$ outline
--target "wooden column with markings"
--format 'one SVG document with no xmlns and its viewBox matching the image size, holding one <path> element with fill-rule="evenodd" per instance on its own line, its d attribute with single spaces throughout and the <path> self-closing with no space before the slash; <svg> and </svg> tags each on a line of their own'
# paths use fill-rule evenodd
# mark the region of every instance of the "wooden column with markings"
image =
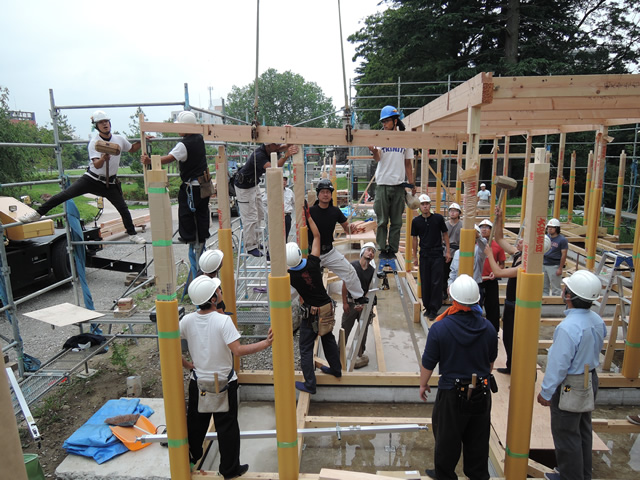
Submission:
<svg viewBox="0 0 640 480">
<path fill-rule="evenodd" d="M 274 393 L 276 417 L 276 428 L 279 478 L 297 480 L 299 471 L 295 389 L 291 299 L 290 288 L 290 277 L 287 271 L 284 234 L 285 230 L 284 215 L 283 176 L 281 168 L 272 167 L 267 169 L 266 176 L 267 185 L 269 242 L 271 261 L 271 270 L 268 283 L 271 324 L 274 335 L 273 351 Z M 277 165 L 277 159 L 272 152 L 271 165 Z"/>
<path fill-rule="evenodd" d="M 172 243 L 173 227 L 167 171 L 162 169 L 159 155 L 152 155 L 151 160 L 152 169 L 147 172 L 150 218 L 157 293 L 156 304 L 158 336 L 164 404 L 166 417 L 171 479 L 186 480 L 191 478 L 189 459 L 183 375 L 181 359 L 181 347 L 179 325 L 178 304 L 176 292 L 176 274 Z"/>
<path fill-rule="evenodd" d="M 307 228 L 304 212 L 304 206 L 306 186 L 305 176 L 304 155 L 302 147 L 293 157 L 293 173 L 294 183 L 293 188 L 295 204 L 296 239 L 305 259 L 309 253 L 308 244 L 308 237 Z"/>
<path fill-rule="evenodd" d="M 530 163 L 532 143 L 532 135 L 527 134 L 525 149 L 524 160 L 524 171 L 522 192 L 521 209 L 521 218 L 520 223 L 522 225 L 526 215 L 527 202 L 528 180 L 528 168 Z"/>
<path fill-rule="evenodd" d="M 568 212 L 568 217 L 567 219 L 568 223 L 571 223 L 573 218 L 574 198 L 575 192 L 576 165 L 576 153 L 574 150 L 571 155 L 570 177 L 569 184 Z"/>
<path fill-rule="evenodd" d="M 456 184 L 455 203 L 461 204 L 462 192 L 462 182 L 460 177 L 457 173 L 456 178 Z M 457 148 L 457 152 L 456 159 L 457 167 L 456 171 L 460 171 L 462 167 L 463 149 L 463 143 L 458 141 Z"/>
<path fill-rule="evenodd" d="M 441 179 L 442 179 L 442 150 L 438 149 L 436 152 L 436 193 L 435 210 L 437 214 L 442 214 L 442 202 L 441 200 L 444 189 Z"/>
<path fill-rule="evenodd" d="M 502 176 L 509 176 L 509 165 L 510 143 L 510 138 L 507 134 L 504 139 L 504 144 L 503 167 L 503 171 Z M 501 210 L 502 208 L 504 222 L 506 223 L 506 219 L 507 215 L 506 208 L 508 192 L 506 192 L 503 199 L 502 205 L 500 205 Z"/>
<path fill-rule="evenodd" d="M 566 140 L 566 133 L 560 133 L 559 148 L 555 188 L 553 212 L 553 218 L 560 219 L 560 212 L 562 196 L 563 179 L 564 159 Z"/>
<path fill-rule="evenodd" d="M 583 227 L 588 225 L 589 216 L 590 198 L 592 190 L 592 185 L 593 177 L 592 173 L 594 166 L 594 155 L 593 151 L 590 151 L 588 157 L 588 162 L 586 178 L 584 199 L 583 218 Z"/>
<path fill-rule="evenodd" d="M 473 277 L 473 270 L 475 242 L 475 226 L 477 203 L 479 156 L 480 126 L 481 111 L 480 107 L 468 107 L 467 127 L 469 135 L 466 152 L 465 168 L 462 179 L 464 183 L 464 210 L 463 225 L 461 231 L 459 255 L 459 275 L 466 274 Z"/>
<path fill-rule="evenodd" d="M 632 289 L 632 296 L 629 314 L 629 322 L 627 332 L 627 337 L 625 341 L 625 346 L 622 369 L 622 375 L 626 378 L 637 378 L 640 374 L 640 273 L 636 267 Z M 640 265 L 640 215 L 637 215 L 635 229 L 633 255 L 634 266 Z"/>
<path fill-rule="evenodd" d="M 491 184 L 492 194 L 490 198 L 490 213 L 489 211 L 490 220 L 493 222 L 495 218 L 495 205 L 497 198 L 498 193 L 496 187 L 495 188 L 497 173 L 497 165 L 499 150 L 499 138 L 494 138 L 492 153 L 492 171 Z"/>
<path fill-rule="evenodd" d="M 549 181 L 549 165 L 546 161 L 545 148 L 537 148 L 535 154 L 535 162 L 529 166 L 528 177 L 528 185 L 530 192 L 527 199 L 527 213 L 523 238 L 523 257 L 522 268 L 518 271 L 513 348 L 507 431 L 507 439 L 504 477 L 511 479 L 526 479 L 527 472 L 535 389 L 539 331 L 543 288 L 543 275 L 542 271 L 545 232 L 547 220 L 547 202 L 542 202 L 537 199 L 547 197 Z"/>
<path fill-rule="evenodd" d="M 626 154 L 623 150 L 620 155 L 617 187 L 616 204 L 616 208 L 614 222 L 614 229 L 613 234 L 618 237 L 618 241 L 620 241 L 620 232 L 621 216 L 623 199 L 624 191 L 624 184 L 626 164 Z"/>
<path fill-rule="evenodd" d="M 589 210 L 588 225 L 586 237 L 586 247 L 587 253 L 586 266 L 589 270 L 593 271 L 595 264 L 598 233 L 598 228 L 600 221 L 600 209 L 602 196 L 607 144 L 613 139 L 607 135 L 608 127 L 602 127 L 597 135 L 597 149 L 595 154 L 594 167 L 594 175 L 589 203 Z"/>
</svg>

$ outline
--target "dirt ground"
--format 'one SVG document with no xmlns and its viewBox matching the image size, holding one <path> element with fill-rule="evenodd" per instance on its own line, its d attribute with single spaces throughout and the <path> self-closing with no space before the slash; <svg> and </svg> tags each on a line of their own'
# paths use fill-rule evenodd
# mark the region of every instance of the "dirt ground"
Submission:
<svg viewBox="0 0 640 480">
<path fill-rule="evenodd" d="M 34 442 L 24 424 L 20 426 L 20 435 L 24 453 L 34 453 L 39 455 L 39 460 L 47 478 L 57 478 L 54 471 L 67 455 L 62 446 L 64 441 L 102 406 L 107 400 L 127 396 L 126 378 L 131 375 L 139 375 L 142 379 L 142 397 L 153 398 L 162 398 L 162 388 L 159 353 L 156 339 L 138 339 L 138 346 L 131 340 L 123 340 L 106 354 L 97 356 L 89 362 L 89 367 L 98 371 L 92 378 L 83 379 L 74 375 L 67 381 L 51 390 L 43 399 L 30 407 L 43 440 L 38 445 Z M 111 362 L 115 352 L 116 364 Z"/>
</svg>

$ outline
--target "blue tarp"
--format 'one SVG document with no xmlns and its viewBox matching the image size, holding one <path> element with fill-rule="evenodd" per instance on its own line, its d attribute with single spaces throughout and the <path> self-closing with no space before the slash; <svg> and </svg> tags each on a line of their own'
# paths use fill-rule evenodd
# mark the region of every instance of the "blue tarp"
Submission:
<svg viewBox="0 0 640 480">
<path fill-rule="evenodd" d="M 90 290 L 87 283 L 86 276 L 86 253 L 84 245 L 77 245 L 73 246 L 77 274 L 81 284 L 84 299 L 85 307 L 90 310 L 95 310 Z M 80 215 L 77 207 L 73 200 L 71 199 L 66 201 L 67 214 L 67 219 L 70 228 L 72 241 L 83 241 L 84 237 L 80 219 Z"/>
<path fill-rule="evenodd" d="M 148 406 L 140 404 L 140 399 L 109 399 L 87 422 L 72 434 L 63 444 L 63 448 L 69 453 L 93 458 L 99 465 L 129 450 L 111 431 L 108 424 L 104 423 L 105 419 L 118 415 L 133 414 L 141 414 L 149 418 L 155 411 Z"/>
</svg>

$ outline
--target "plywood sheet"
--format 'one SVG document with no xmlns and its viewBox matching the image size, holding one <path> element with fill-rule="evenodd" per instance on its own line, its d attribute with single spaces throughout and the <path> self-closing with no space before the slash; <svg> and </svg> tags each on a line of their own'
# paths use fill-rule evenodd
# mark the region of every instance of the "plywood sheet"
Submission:
<svg viewBox="0 0 640 480">
<path fill-rule="evenodd" d="M 64 303 L 41 309 L 26 313 L 24 315 L 49 324 L 60 327 L 74 324 L 98 318 L 104 316 L 104 314 L 75 305 L 68 303 Z"/>
</svg>

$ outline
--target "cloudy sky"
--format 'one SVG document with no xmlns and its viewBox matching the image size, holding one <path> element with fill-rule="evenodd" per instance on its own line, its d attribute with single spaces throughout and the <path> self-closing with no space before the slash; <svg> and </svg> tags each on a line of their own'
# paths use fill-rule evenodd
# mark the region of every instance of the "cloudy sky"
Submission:
<svg viewBox="0 0 640 480">
<path fill-rule="evenodd" d="M 56 105 L 114 104 L 156 102 L 179 102 L 184 100 L 184 83 L 188 83 L 191 105 L 208 108 L 210 86 L 214 98 L 226 97 L 233 86 L 245 86 L 254 79 L 256 66 L 256 0 L 234 0 L 130 1 L 114 0 L 103 2 L 84 0 L 12 0 L 3 3 L 0 19 L 0 85 L 10 89 L 10 109 L 35 112 L 39 125 L 50 123 L 49 89 L 53 89 Z M 260 37 L 258 66 L 260 74 L 270 67 L 282 72 L 289 70 L 317 83 L 338 109 L 344 105 L 344 89 L 338 15 L 338 0 L 260 0 Z M 345 38 L 362 27 L 364 18 L 380 9 L 379 0 L 341 0 L 341 8 L 347 82 L 354 77 L 353 47 Z M 83 139 L 89 134 L 92 109 L 86 110 L 62 110 Z M 115 108 L 107 110 L 112 116 L 114 129 L 126 131 L 133 108 Z M 151 121 L 164 121 L 176 107 L 148 107 L 144 109 Z"/>
</svg>

